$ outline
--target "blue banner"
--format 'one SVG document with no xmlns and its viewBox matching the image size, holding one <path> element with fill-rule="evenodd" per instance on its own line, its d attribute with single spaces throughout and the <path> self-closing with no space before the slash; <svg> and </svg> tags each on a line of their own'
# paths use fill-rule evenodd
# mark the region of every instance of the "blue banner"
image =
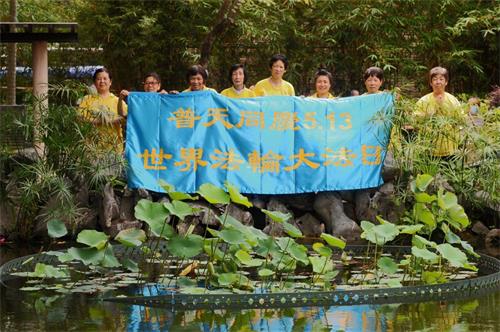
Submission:
<svg viewBox="0 0 500 332">
<path fill-rule="evenodd" d="M 392 94 L 384 93 L 336 99 L 323 99 L 277 96 L 240 99 L 230 99 L 209 90 L 172 95 L 138 92 L 131 93 L 128 98 L 128 111 L 126 149 L 126 158 L 128 162 L 128 187 L 133 188 L 144 188 L 158 192 L 164 192 L 160 185 L 160 180 L 173 184 L 178 192 L 194 193 L 200 185 L 208 182 L 221 187 L 226 180 L 238 187 L 242 193 L 273 194 L 284 194 L 355 189 L 376 187 L 382 184 L 381 171 L 390 133 L 390 117 L 393 107 Z"/>
</svg>

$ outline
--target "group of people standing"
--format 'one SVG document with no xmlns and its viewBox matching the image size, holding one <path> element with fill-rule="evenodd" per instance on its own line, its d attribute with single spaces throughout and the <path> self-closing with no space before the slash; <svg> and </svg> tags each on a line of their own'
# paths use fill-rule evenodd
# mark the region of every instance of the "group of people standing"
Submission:
<svg viewBox="0 0 500 332">
<path fill-rule="evenodd" d="M 80 111 L 86 120 L 98 126 L 102 136 L 112 137 L 116 143 L 114 150 L 122 151 L 123 141 L 121 126 L 127 114 L 127 106 L 125 100 L 130 91 L 122 90 L 119 98 L 110 92 L 112 77 L 110 72 L 105 68 L 100 68 L 94 73 L 93 78 L 97 94 L 84 96 L 80 104 Z M 283 79 L 288 67 L 288 59 L 283 55 L 277 54 L 272 56 L 269 63 L 270 77 L 261 80 L 249 89 L 246 85 L 248 76 L 244 64 L 235 64 L 230 68 L 229 76 L 232 86 L 220 92 L 223 95 L 230 98 L 248 98 L 264 96 L 295 96 L 295 90 L 292 84 Z M 460 103 L 455 97 L 445 91 L 449 78 L 448 71 L 442 67 L 434 67 L 429 73 L 429 84 L 433 91 L 420 99 L 417 104 L 416 115 L 426 117 L 437 115 L 451 115 L 459 109 Z M 204 67 L 195 64 L 187 70 L 186 79 L 189 87 L 180 93 L 207 90 L 216 91 L 206 86 L 208 73 Z M 309 98 L 335 98 L 331 91 L 333 84 L 333 75 L 325 69 L 319 69 L 315 75 L 315 91 Z M 379 93 L 384 80 L 383 69 L 376 67 L 369 67 L 364 74 L 366 94 L 372 94 Z M 441 157 L 453 154 L 457 147 L 457 141 L 453 133 L 447 137 L 438 137 L 433 155 Z M 160 76 L 152 71 L 144 77 L 143 87 L 145 92 L 178 94 L 178 91 L 167 91 L 162 89 Z M 101 110 L 106 110 L 113 115 L 109 121 L 103 121 L 102 117 L 97 118 L 92 115 Z M 109 147 L 111 143 L 103 143 L 103 147 Z M 353 90 L 350 95 L 356 95 L 357 90 Z M 452 132 L 457 130 L 452 128 Z"/>
</svg>

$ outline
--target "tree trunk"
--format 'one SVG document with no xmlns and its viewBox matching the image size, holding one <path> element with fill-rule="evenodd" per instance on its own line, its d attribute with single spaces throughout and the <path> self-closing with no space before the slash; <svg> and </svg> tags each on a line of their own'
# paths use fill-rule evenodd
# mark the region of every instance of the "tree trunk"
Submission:
<svg viewBox="0 0 500 332">
<path fill-rule="evenodd" d="M 7 104 L 12 105 L 16 105 L 16 47 L 17 43 L 9 43 L 7 46 Z M 9 14 L 11 22 L 17 22 L 17 0 L 10 0 L 10 9 Z"/>
<path fill-rule="evenodd" d="M 224 33 L 227 29 L 234 21 L 234 19 L 237 14 L 242 3 L 242 0 L 224 0 L 218 12 L 216 21 L 211 30 L 207 35 L 203 41 L 200 50 L 200 59 L 199 64 L 206 68 L 208 64 L 211 51 L 214 43 L 217 38 Z"/>
</svg>

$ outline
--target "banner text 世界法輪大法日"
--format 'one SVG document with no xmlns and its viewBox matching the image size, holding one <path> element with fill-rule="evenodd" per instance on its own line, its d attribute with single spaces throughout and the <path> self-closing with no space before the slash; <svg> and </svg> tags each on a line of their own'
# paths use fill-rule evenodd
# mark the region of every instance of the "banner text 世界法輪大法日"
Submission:
<svg viewBox="0 0 500 332">
<path fill-rule="evenodd" d="M 128 184 L 130 188 L 143 188 L 158 192 L 164 192 L 160 185 L 160 179 L 175 186 L 176 191 L 194 193 L 203 183 L 210 183 L 222 187 L 226 180 L 236 186 L 244 193 L 271 194 L 282 194 L 357 189 L 375 187 L 382 184 L 381 171 L 390 135 L 390 119 L 393 109 L 393 95 L 384 93 L 337 99 L 322 99 L 280 96 L 240 99 L 230 99 L 209 90 L 171 95 L 138 92 L 130 94 L 127 127 L 126 156 L 128 163 Z"/>
</svg>

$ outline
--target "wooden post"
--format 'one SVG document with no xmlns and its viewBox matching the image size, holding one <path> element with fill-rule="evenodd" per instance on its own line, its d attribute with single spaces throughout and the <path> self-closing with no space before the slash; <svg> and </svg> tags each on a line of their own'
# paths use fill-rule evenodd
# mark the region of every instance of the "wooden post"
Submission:
<svg viewBox="0 0 500 332">
<path fill-rule="evenodd" d="M 35 123 L 34 140 L 35 149 L 39 157 L 44 157 L 44 145 L 40 140 L 40 134 L 37 126 L 40 122 L 43 115 L 48 109 L 48 45 L 47 41 L 36 41 L 32 43 L 33 91 L 35 99 L 34 116 Z"/>
</svg>

